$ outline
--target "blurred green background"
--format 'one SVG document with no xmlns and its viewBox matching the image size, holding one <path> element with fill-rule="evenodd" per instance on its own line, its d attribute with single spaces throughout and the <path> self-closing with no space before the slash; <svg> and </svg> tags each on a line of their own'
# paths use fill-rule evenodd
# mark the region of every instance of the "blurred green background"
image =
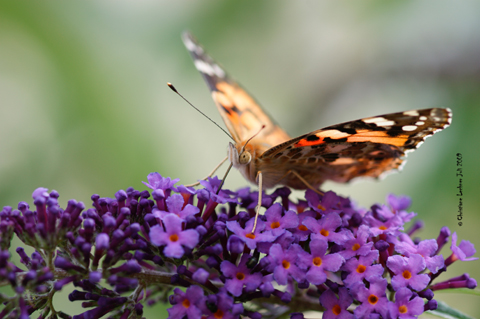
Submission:
<svg viewBox="0 0 480 319">
<path fill-rule="evenodd" d="M 111 198 L 117 190 L 132 186 L 141 190 L 148 173 L 156 171 L 189 184 L 203 177 L 225 156 L 228 138 L 167 88 L 166 82 L 170 82 L 193 103 L 222 125 L 208 91 L 179 38 L 182 30 L 190 30 L 223 67 L 261 102 L 286 131 L 295 136 L 326 126 L 363 117 L 393 112 L 432 107 L 449 107 L 454 111 L 451 127 L 429 139 L 417 152 L 409 154 L 409 160 L 403 171 L 382 181 L 359 181 L 348 186 L 326 183 L 323 189 L 332 189 L 366 206 L 383 201 L 388 193 L 405 194 L 413 198 L 413 209 L 425 223 L 422 238 L 436 238 L 440 227 L 447 226 L 464 239 L 480 245 L 477 228 L 480 224 L 479 166 L 480 73 L 480 1 L 464 1 L 159 1 L 145 0 L 129 1 L 100 1 L 56 1 L 32 2 L 4 1 L 0 4 L 0 205 L 15 205 L 22 200 L 31 201 L 31 191 L 40 186 L 58 190 L 62 206 L 71 198 L 90 203 L 89 197 L 95 193 Z M 436 295 L 473 317 L 480 317 L 478 297 L 440 293 Z M 463 154 L 463 226 L 459 226 L 456 219 L 458 207 L 456 167 L 456 153 Z M 480 280 L 479 262 L 455 263 L 441 279 L 445 279 L 467 272 Z M 237 171 L 228 176 L 226 187 L 235 189 L 247 184 Z M 73 314 L 82 312 L 78 301 L 75 309 L 69 304 L 58 301 L 57 306 Z M 166 311 L 156 308 L 146 318 L 164 317 Z"/>
</svg>

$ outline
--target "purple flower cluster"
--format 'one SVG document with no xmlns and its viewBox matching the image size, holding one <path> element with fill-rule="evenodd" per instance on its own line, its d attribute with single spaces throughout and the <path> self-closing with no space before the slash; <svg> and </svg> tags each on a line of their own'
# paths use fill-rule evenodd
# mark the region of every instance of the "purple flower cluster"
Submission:
<svg viewBox="0 0 480 319">
<path fill-rule="evenodd" d="M 121 318 L 142 318 L 144 303 L 170 302 L 169 318 L 278 318 L 290 314 L 291 318 L 303 318 L 302 312 L 312 310 L 323 311 L 323 318 L 416 318 L 425 311 L 437 309 L 433 291 L 454 288 L 475 288 L 477 282 L 466 274 L 437 284 L 432 282 L 455 261 L 473 260 L 474 246 L 466 240 L 457 245 L 457 236 L 444 227 L 436 240 L 413 241 L 411 236 L 421 228 L 417 222 L 408 232 L 403 232 L 404 225 L 416 215 L 407 211 L 410 201 L 407 197 L 388 196 L 386 205 L 375 204 L 369 210 L 356 207 L 347 199 L 330 192 L 320 195 L 308 189 L 304 200 L 291 200 L 289 188 L 279 188 L 270 195 L 263 194 L 262 205 L 266 210 L 254 225 L 258 193 L 246 188 L 237 191 L 219 190 L 221 181 L 214 177 L 204 181 L 199 189 L 174 185 L 179 182 L 152 172 L 145 184 L 152 192 L 131 189 L 117 191 L 114 198 L 102 198 L 92 195 L 92 208 L 86 209 L 85 204 L 70 200 L 65 210 L 58 205 L 58 193 L 40 188 L 33 193 L 35 211 L 25 202 L 19 203 L 18 208 L 4 207 L 0 214 L 0 282 L 9 284 L 14 290 L 14 296 L 0 296 L 5 306 L 0 312 L 0 318 L 9 317 L 27 318 L 34 310 L 41 310 L 41 319 L 53 314 L 67 319 L 71 316 L 53 308 L 53 294 L 70 282 L 77 288 L 69 296 L 70 301 L 82 301 L 82 306 L 90 309 L 72 318 L 99 318 L 105 315 Z M 8 250 L 14 233 L 24 244 L 35 248 L 30 258 L 21 247 L 17 249 L 23 268 L 12 264 Z M 438 253 L 452 236 L 451 255 L 445 259 Z"/>
</svg>

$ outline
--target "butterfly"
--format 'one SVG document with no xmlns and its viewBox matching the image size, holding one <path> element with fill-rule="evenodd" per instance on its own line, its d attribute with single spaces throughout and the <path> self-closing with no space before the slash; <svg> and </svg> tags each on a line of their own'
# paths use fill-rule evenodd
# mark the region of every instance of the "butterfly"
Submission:
<svg viewBox="0 0 480 319">
<path fill-rule="evenodd" d="M 204 50 L 194 37 L 188 33 L 184 33 L 182 37 L 185 45 L 192 57 L 197 70 L 202 74 L 208 86 L 220 114 L 235 143 L 229 143 L 228 156 L 232 166 L 239 170 L 248 181 L 258 185 L 261 190 L 279 185 L 283 185 L 296 189 L 311 189 L 319 193 L 319 187 L 327 180 L 344 183 L 358 177 L 371 177 L 376 178 L 389 171 L 400 168 L 406 153 L 419 147 L 426 138 L 447 127 L 451 122 L 451 110 L 444 108 L 433 108 L 400 112 L 365 118 L 326 127 L 295 138 L 292 138 L 274 122 L 251 96 L 233 80 L 226 73 Z"/>
</svg>

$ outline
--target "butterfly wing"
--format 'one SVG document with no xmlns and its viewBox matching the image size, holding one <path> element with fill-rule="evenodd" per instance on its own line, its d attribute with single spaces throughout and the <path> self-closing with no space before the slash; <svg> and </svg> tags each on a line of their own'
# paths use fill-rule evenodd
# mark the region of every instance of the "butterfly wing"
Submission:
<svg viewBox="0 0 480 319">
<path fill-rule="evenodd" d="M 182 36 L 184 44 L 190 53 L 197 69 L 203 76 L 207 84 L 211 91 L 212 96 L 223 119 L 234 140 L 238 143 L 244 142 L 260 131 L 260 133 L 255 137 L 255 141 L 261 149 L 265 150 L 273 146 L 284 142 L 290 139 L 287 133 L 280 128 L 265 112 L 252 97 L 227 75 L 224 71 L 211 57 L 206 54 L 204 50 L 192 35 L 186 32 Z M 264 130 L 261 126 L 265 126 Z"/>
<path fill-rule="evenodd" d="M 409 151 L 413 151 L 420 146 L 426 138 L 447 127 L 451 121 L 451 111 L 447 109 L 433 108 L 388 114 L 379 116 L 366 118 L 327 127 L 290 140 L 267 150 L 258 160 L 258 168 L 265 175 L 265 179 L 271 181 L 265 185 L 271 187 L 276 184 L 282 184 L 295 188 L 306 189 L 305 184 L 292 174 L 287 174 L 291 170 L 295 171 L 314 187 L 318 187 L 325 181 L 347 182 L 356 177 L 364 176 L 373 177 L 379 177 L 382 173 L 394 169 L 399 168 L 403 161 L 402 157 Z"/>
</svg>

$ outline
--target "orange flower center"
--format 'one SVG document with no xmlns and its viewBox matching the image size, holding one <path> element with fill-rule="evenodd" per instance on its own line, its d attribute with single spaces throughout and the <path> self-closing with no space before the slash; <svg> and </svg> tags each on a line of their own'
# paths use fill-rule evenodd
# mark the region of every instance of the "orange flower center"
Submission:
<svg viewBox="0 0 480 319">
<path fill-rule="evenodd" d="M 239 272 L 236 274 L 236 278 L 239 280 L 243 280 L 245 279 L 245 275 L 243 273 Z"/>
<path fill-rule="evenodd" d="M 329 231 L 324 229 L 323 228 L 320 232 L 320 234 L 326 237 L 329 235 Z"/>
<path fill-rule="evenodd" d="M 224 315 L 224 312 L 222 310 L 218 309 L 214 314 L 214 318 L 218 319 L 222 319 Z"/>
<path fill-rule="evenodd" d="M 244 236 L 250 239 L 255 239 L 256 236 L 254 235 L 256 234 L 250 233 L 249 233 Z"/>
<path fill-rule="evenodd" d="M 298 229 L 302 231 L 307 231 L 308 229 L 305 225 L 301 225 L 297 227 L 299 228 Z"/>
<path fill-rule="evenodd" d="M 402 314 L 407 313 L 408 308 L 404 305 L 403 305 L 398 308 L 399 312 L 400 313 Z"/>
<path fill-rule="evenodd" d="M 361 246 L 357 243 L 356 243 L 352 246 L 352 250 L 355 251 L 357 251 L 360 247 Z"/>
<path fill-rule="evenodd" d="M 185 308 L 189 308 L 190 306 L 190 301 L 188 299 L 184 299 L 182 302 L 182 304 Z"/>
<path fill-rule="evenodd" d="M 177 234 L 171 234 L 169 238 L 171 242 L 175 242 L 179 240 L 179 238 Z"/>
<path fill-rule="evenodd" d="M 334 314 L 338 316 L 341 312 L 341 307 L 337 304 L 333 306 L 332 311 Z"/>
<path fill-rule="evenodd" d="M 410 279 L 412 277 L 410 271 L 406 270 L 402 273 L 402 276 L 406 279 Z"/>
<path fill-rule="evenodd" d="M 271 223 L 271 228 L 274 229 L 278 228 L 280 227 L 280 223 L 277 221 Z"/>
<path fill-rule="evenodd" d="M 316 257 L 312 259 L 314 260 L 312 261 L 314 265 L 318 267 L 318 266 L 322 265 L 322 259 L 320 257 Z"/>
<path fill-rule="evenodd" d="M 383 225 L 378 228 L 381 230 L 387 230 L 387 227 Z"/>
<path fill-rule="evenodd" d="M 378 301 L 378 297 L 372 294 L 372 296 L 371 294 L 368 298 L 368 302 L 373 305 L 375 305 Z"/>
<path fill-rule="evenodd" d="M 284 260 L 282 261 L 282 265 L 285 269 L 289 269 L 290 266 L 290 262 L 286 260 Z"/>
<path fill-rule="evenodd" d="M 319 205 L 318 203 L 317 208 L 323 211 L 327 210 L 326 209 L 325 207 L 320 204 Z"/>
<path fill-rule="evenodd" d="M 356 270 L 358 274 L 359 273 L 364 273 L 366 271 L 366 267 L 363 265 L 359 265 Z"/>
</svg>

